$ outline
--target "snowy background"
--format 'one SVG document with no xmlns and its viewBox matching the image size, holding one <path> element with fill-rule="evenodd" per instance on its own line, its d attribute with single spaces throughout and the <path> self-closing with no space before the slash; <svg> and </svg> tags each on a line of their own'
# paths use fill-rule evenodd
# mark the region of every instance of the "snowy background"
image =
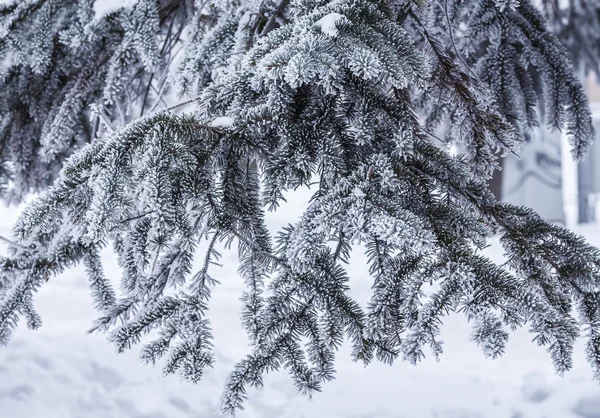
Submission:
<svg viewBox="0 0 600 418">
<path fill-rule="evenodd" d="M 9 346 L 0 348 L 0 418 L 202 418 L 215 416 L 224 381 L 234 362 L 242 357 L 246 349 L 246 338 L 239 323 L 241 280 L 237 275 L 237 257 L 233 250 L 223 252 L 222 269 L 214 265 L 213 275 L 222 282 L 215 290 L 210 312 L 214 328 L 217 364 L 197 386 L 183 382 L 176 376 L 163 377 L 159 366 L 144 366 L 137 358 L 137 348 L 124 354 L 117 354 L 101 335 L 85 335 L 94 317 L 86 278 L 81 268 L 71 270 L 47 283 L 34 299 L 45 324 L 39 331 L 30 331 L 23 327 L 16 330 Z M 469 342 L 470 327 L 461 316 L 447 317 L 443 331 L 445 352 L 439 363 L 429 358 L 416 367 L 399 361 L 393 367 L 375 363 L 366 369 L 350 360 L 349 352 L 342 350 L 336 363 L 337 379 L 325 386 L 324 392 L 309 400 L 297 394 L 292 383 L 284 373 L 271 374 L 263 391 L 250 392 L 251 397 L 240 417 L 280 418 L 368 418 L 600 418 L 600 384 L 594 382 L 584 357 L 583 344 L 577 346 L 573 370 L 561 378 L 555 375 L 546 352 L 531 342 L 531 336 L 525 330 L 512 335 L 505 356 L 498 360 L 486 360 L 475 344 Z M 296 219 L 310 194 L 307 190 L 291 195 L 288 204 L 269 216 L 270 225 L 274 230 Z M 354 295 L 362 302 L 368 298 L 370 285 L 364 256 L 356 249 L 350 270 Z M 0 235 L 9 235 L 11 225 L 18 215 L 18 210 L 1 207 L 0 212 Z M 593 225 L 575 231 L 585 234 L 593 245 L 600 245 L 600 226 Z M 104 254 L 108 276 L 118 281 L 120 272 L 108 249 Z M 489 253 L 497 261 L 502 261 L 502 251 L 494 244 Z"/>
</svg>

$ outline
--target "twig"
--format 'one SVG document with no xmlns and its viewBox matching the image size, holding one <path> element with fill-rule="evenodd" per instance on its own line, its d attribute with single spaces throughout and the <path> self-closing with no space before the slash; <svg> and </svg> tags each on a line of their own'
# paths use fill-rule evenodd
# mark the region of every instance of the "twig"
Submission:
<svg viewBox="0 0 600 418">
<path fill-rule="evenodd" d="M 150 90 L 155 75 L 156 74 L 152 73 L 148 82 L 142 102 L 140 114 L 140 118 L 141 117 L 143 116 Z"/>
<path fill-rule="evenodd" d="M 285 266 L 288 267 L 283 259 L 277 256 L 265 251 L 258 247 L 258 246 L 239 234 L 238 232 L 232 229 L 231 232 L 242 242 L 254 250 L 262 254 L 276 262 Z"/>
<path fill-rule="evenodd" d="M 221 232 L 217 230 L 210 241 L 209 246 L 206 253 L 203 267 L 200 272 L 205 275 L 208 271 L 209 267 L 211 263 L 212 256 L 216 242 L 219 237 L 220 233 Z"/>
<path fill-rule="evenodd" d="M 283 12 L 288 5 L 290 0 L 281 0 L 281 1 L 278 6 L 274 13 L 272 14 L 267 23 L 259 35 L 259 37 L 263 37 L 264 36 L 273 29 L 276 22 L 276 20 Z"/>
<path fill-rule="evenodd" d="M 171 111 L 178 108 L 194 102 L 200 99 L 201 98 L 200 94 L 199 96 L 196 96 L 188 100 L 175 105 L 170 107 L 165 110 L 167 111 Z"/>
<path fill-rule="evenodd" d="M 156 212 L 156 210 L 151 210 L 153 211 L 146 212 L 139 215 L 127 218 L 123 220 L 119 221 L 119 223 L 125 223 L 133 221 L 139 219 Z"/>
<path fill-rule="evenodd" d="M 459 60 L 465 67 L 475 78 L 479 82 L 481 86 L 485 86 L 483 83 L 478 76 L 472 69 L 463 59 L 459 52 L 455 42 L 453 33 L 453 29 L 448 11 L 447 0 L 444 0 L 444 11 L 447 22 L 450 39 L 454 50 L 456 55 Z"/>
<path fill-rule="evenodd" d="M 113 133 L 115 132 L 115 129 L 111 126 L 110 122 L 103 113 L 98 105 L 94 103 L 90 105 L 90 109 L 92 113 L 96 115 L 100 120 L 102 122 L 106 129 Z"/>
<path fill-rule="evenodd" d="M 25 246 L 15 242 L 5 237 L 0 235 L 0 241 L 1 241 L 7 244 L 21 249 L 27 251 L 31 251 L 31 248 Z"/>
</svg>

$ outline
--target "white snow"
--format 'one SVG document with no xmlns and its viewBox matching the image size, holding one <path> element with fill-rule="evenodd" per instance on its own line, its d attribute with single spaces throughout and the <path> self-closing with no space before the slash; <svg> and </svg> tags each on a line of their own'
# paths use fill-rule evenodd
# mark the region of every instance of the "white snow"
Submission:
<svg viewBox="0 0 600 418">
<path fill-rule="evenodd" d="M 358 187 L 355 187 L 352 192 L 353 196 L 360 198 L 364 197 L 366 196 L 364 192 Z"/>
<path fill-rule="evenodd" d="M 234 122 L 234 119 L 230 117 L 225 116 L 221 116 L 214 119 L 210 124 L 211 127 L 227 129 L 232 127 Z"/>
<path fill-rule="evenodd" d="M 222 283 L 215 290 L 209 314 L 213 322 L 217 362 L 214 369 L 208 370 L 203 381 L 196 385 L 181 382 L 177 376 L 162 377 L 160 367 L 143 366 L 137 359 L 137 349 L 118 355 L 102 336 L 85 334 L 94 317 L 86 279 L 82 268 L 76 268 L 50 280 L 35 297 L 35 303 L 45 323 L 38 332 L 19 327 L 8 346 L 0 348 L 0 416 L 8 418 L 185 418 L 205 418 L 214 416 L 224 381 L 233 364 L 246 352 L 246 337 L 239 324 L 240 294 L 243 283 L 236 274 L 237 262 L 234 245 L 232 250 L 222 250 L 224 268 L 215 267 L 212 273 Z M 472 329 L 461 316 L 453 315 L 446 319 L 442 331 L 445 352 L 439 363 L 430 358 L 415 367 L 401 361 L 392 366 L 375 363 L 366 368 L 351 361 L 348 347 L 343 347 L 336 363 L 337 377 L 310 401 L 298 394 L 289 378 L 283 372 L 268 375 L 263 391 L 251 390 L 245 410 L 237 415 L 241 418 L 295 418 L 312 417 L 337 418 L 600 418 L 600 384 L 591 381 L 591 372 L 584 358 L 583 343 L 577 344 L 573 370 L 561 378 L 554 374 L 548 353 L 531 343 L 531 335 L 524 331 L 512 334 L 504 357 L 497 360 L 486 359 L 479 348 L 468 340 Z M 353 296 L 364 304 L 370 293 L 366 257 L 355 249 L 349 269 Z M 311 194 L 306 190 L 299 190 L 276 213 L 268 215 L 268 225 L 274 230 L 296 220 Z M 6 236 L 17 215 L 17 211 L 0 207 L 0 234 Z M 600 226 L 591 226 L 576 231 L 585 234 L 593 245 L 600 245 Z M 120 277 L 115 261 L 108 250 L 103 253 L 108 277 Z M 498 262 L 503 258 L 496 242 L 487 252 Z"/>
<path fill-rule="evenodd" d="M 95 19 L 99 20 L 103 17 L 113 12 L 123 8 L 130 8 L 134 6 L 137 2 L 137 0 L 96 0 L 93 7 L 95 14 Z"/>
<path fill-rule="evenodd" d="M 320 27 L 320 30 L 325 34 L 332 37 L 336 37 L 338 35 L 338 31 L 336 25 L 342 21 L 347 20 L 345 16 L 341 14 L 333 12 L 326 15 L 317 21 L 315 25 Z"/>
</svg>

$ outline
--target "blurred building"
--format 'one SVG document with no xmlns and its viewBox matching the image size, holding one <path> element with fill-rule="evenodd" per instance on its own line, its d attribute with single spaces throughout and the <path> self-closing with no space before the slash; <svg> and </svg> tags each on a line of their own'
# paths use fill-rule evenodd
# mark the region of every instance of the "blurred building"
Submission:
<svg viewBox="0 0 600 418">
<path fill-rule="evenodd" d="M 502 176 L 501 199 L 508 202 L 533 208 L 542 216 L 548 220 L 561 223 L 566 223 L 563 199 L 563 190 L 561 155 L 561 132 L 553 132 L 544 128 L 540 128 L 530 136 L 529 141 L 518 153 L 520 159 L 512 155 L 507 156 L 503 162 Z"/>
<path fill-rule="evenodd" d="M 571 159 L 569 146 L 564 135 L 560 132 L 553 132 L 543 126 L 531 135 L 526 145 L 518 153 L 520 158 L 510 155 L 503 160 L 501 175 L 493 180 L 492 189 L 501 200 L 520 205 L 531 207 L 546 219 L 551 221 L 569 225 L 576 223 L 584 223 L 595 222 L 597 210 L 600 216 L 600 169 L 595 169 L 600 160 L 600 144 L 594 144 L 582 162 L 576 163 Z M 594 75 L 586 79 L 586 87 L 593 113 L 598 137 L 600 137 L 600 86 Z"/>
<path fill-rule="evenodd" d="M 592 146 L 589 153 L 583 161 L 576 165 L 576 173 L 578 219 L 578 223 L 584 223 L 595 222 L 600 208 L 599 200 L 600 194 L 600 169 L 595 168 L 600 161 L 600 128 L 600 86 L 595 75 L 591 75 L 587 78 L 586 87 L 594 120 L 597 141 Z M 566 175 L 572 174 L 567 171 Z"/>
</svg>

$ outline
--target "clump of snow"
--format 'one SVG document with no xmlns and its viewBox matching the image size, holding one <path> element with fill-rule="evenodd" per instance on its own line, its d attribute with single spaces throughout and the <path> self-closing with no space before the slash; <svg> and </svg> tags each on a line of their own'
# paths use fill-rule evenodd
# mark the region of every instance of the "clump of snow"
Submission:
<svg viewBox="0 0 600 418">
<path fill-rule="evenodd" d="M 366 196 L 364 192 L 358 187 L 355 187 L 352 192 L 353 196 L 358 197 L 356 198 L 361 198 Z"/>
<path fill-rule="evenodd" d="M 347 21 L 346 17 L 341 14 L 333 12 L 326 15 L 316 22 L 315 21 L 315 25 L 320 27 L 321 32 L 329 36 L 334 37 L 338 35 L 337 25 L 342 22 Z"/>
<path fill-rule="evenodd" d="M 93 7 L 95 14 L 95 19 L 99 20 L 103 17 L 111 13 L 120 9 L 133 7 L 137 2 L 137 0 L 96 0 Z"/>
<path fill-rule="evenodd" d="M 507 7 L 512 11 L 515 11 L 517 7 L 518 8 L 520 4 L 519 0 L 496 0 L 496 5 L 502 13 Z"/>
<path fill-rule="evenodd" d="M 221 116 L 214 119 L 210 124 L 211 127 L 217 128 L 221 128 L 225 129 L 230 128 L 233 126 L 234 120 L 233 118 L 225 116 Z"/>
</svg>

